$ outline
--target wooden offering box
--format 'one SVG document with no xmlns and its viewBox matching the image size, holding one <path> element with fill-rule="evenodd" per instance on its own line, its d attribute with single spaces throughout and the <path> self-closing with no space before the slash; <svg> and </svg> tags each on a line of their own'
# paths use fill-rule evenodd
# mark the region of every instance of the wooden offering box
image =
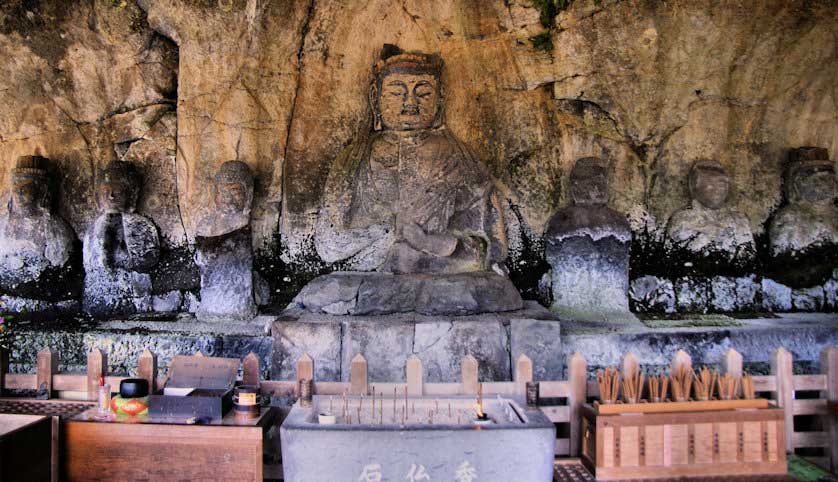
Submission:
<svg viewBox="0 0 838 482">
<path fill-rule="evenodd" d="M 0 480 L 50 481 L 51 477 L 52 422 L 49 417 L 33 415 L 22 415 L 0 414 Z"/>
<path fill-rule="evenodd" d="M 582 462 L 593 472 L 598 480 L 617 480 L 643 478 L 666 478 L 747 475 L 783 475 L 787 472 L 784 436 L 784 415 L 782 410 L 769 405 L 767 400 L 734 400 L 701 402 L 586 405 L 582 406 Z M 665 406 L 659 411 L 654 411 L 656 405 Z M 763 407 L 759 408 L 741 408 L 742 406 Z"/>
</svg>

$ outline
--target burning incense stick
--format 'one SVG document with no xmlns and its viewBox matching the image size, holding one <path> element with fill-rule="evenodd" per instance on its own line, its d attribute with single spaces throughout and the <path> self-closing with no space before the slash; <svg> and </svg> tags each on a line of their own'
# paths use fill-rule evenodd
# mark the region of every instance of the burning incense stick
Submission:
<svg viewBox="0 0 838 482">
<path fill-rule="evenodd" d="M 713 397 L 713 391 L 718 379 L 718 371 L 709 369 L 708 367 L 704 366 L 696 375 L 693 382 L 696 399 L 701 400 L 711 400 Z"/>
<path fill-rule="evenodd" d="M 728 373 L 724 375 L 717 377 L 717 386 L 719 398 L 723 400 L 728 400 L 735 399 L 738 395 L 740 379 Z"/>
<path fill-rule="evenodd" d="M 743 397 L 746 399 L 751 400 L 755 398 L 755 390 L 753 378 L 750 374 L 744 374 L 741 381 L 742 387 Z"/>
<path fill-rule="evenodd" d="M 683 365 L 679 365 L 671 370 L 670 377 L 672 395 L 674 400 L 680 402 L 687 401 L 691 392 L 692 381 L 694 376 L 694 373 Z"/>
<path fill-rule="evenodd" d="M 623 381 L 623 398 L 626 403 L 638 403 L 642 397 L 643 388 L 645 380 L 645 374 L 640 373 L 639 366 L 631 373 L 627 373 L 626 377 Z"/>
<path fill-rule="evenodd" d="M 659 375 L 657 376 L 653 376 L 649 378 L 649 393 L 650 401 L 655 402 L 661 402 L 666 400 L 669 381 L 668 377 L 664 375 Z"/>
</svg>

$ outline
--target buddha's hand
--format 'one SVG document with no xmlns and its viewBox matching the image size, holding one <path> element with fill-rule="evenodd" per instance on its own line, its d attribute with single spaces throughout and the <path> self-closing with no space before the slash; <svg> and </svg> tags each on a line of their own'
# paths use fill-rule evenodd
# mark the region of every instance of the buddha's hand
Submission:
<svg viewBox="0 0 838 482">
<path fill-rule="evenodd" d="M 450 234 L 426 234 L 422 228 L 417 224 L 413 222 L 408 222 L 403 224 L 402 229 L 402 234 L 405 240 L 414 248 L 427 254 L 442 257 L 446 257 L 451 256 L 456 248 L 458 239 Z"/>
</svg>

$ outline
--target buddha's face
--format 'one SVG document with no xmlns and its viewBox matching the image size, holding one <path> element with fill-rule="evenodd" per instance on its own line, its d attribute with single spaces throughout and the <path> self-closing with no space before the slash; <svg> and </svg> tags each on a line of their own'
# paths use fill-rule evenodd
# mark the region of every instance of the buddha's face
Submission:
<svg viewBox="0 0 838 482">
<path fill-rule="evenodd" d="M 718 209 L 724 206 L 729 194 L 730 188 L 730 182 L 729 178 L 726 174 L 713 170 L 698 170 L 694 175 L 691 185 L 691 190 L 693 198 L 709 209 Z"/>
<path fill-rule="evenodd" d="M 438 80 L 435 76 L 427 74 L 390 73 L 382 79 L 378 102 L 378 107 L 383 127 L 389 130 L 405 130 L 424 129 L 432 127 L 436 118 L 440 100 L 438 86 Z"/>
<path fill-rule="evenodd" d="M 38 210 L 46 188 L 45 183 L 40 180 L 25 176 L 13 176 L 11 193 L 12 199 L 14 207 L 24 213 L 33 213 Z"/>
<path fill-rule="evenodd" d="M 835 174 L 831 171 L 824 170 L 806 175 L 798 175 L 794 181 L 794 189 L 797 199 L 801 201 L 816 205 L 826 205 L 831 204 L 835 196 Z"/>
<path fill-rule="evenodd" d="M 107 181 L 102 183 L 99 188 L 99 197 L 100 203 L 105 212 L 110 213 L 122 213 L 129 212 L 132 208 L 132 198 L 131 187 L 122 182 L 114 181 Z"/>
<path fill-rule="evenodd" d="M 608 182 L 606 173 L 600 170 L 583 177 L 571 178 L 570 194 L 575 204 L 580 205 L 601 205 L 607 203 L 608 197 Z"/>
<path fill-rule="evenodd" d="M 221 182 L 216 184 L 215 191 L 215 203 L 218 210 L 223 214 L 232 214 L 246 210 L 248 194 L 246 187 L 242 184 L 238 182 Z"/>
</svg>

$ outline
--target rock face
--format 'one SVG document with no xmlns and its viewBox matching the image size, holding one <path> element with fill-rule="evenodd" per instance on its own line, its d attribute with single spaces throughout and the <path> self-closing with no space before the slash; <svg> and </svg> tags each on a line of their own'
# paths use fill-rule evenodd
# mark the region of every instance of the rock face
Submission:
<svg viewBox="0 0 838 482">
<path fill-rule="evenodd" d="M 159 254 L 159 242 L 157 228 L 150 219 L 134 212 L 141 187 L 141 180 L 133 165 L 127 162 L 114 161 L 104 170 L 98 192 L 99 202 L 103 212 L 94 222 L 85 234 L 83 242 L 83 255 L 85 274 L 83 300 L 83 307 L 86 313 L 99 317 L 152 311 L 152 281 L 148 272 L 156 265 Z"/>
<path fill-rule="evenodd" d="M 48 160 L 37 156 L 24 156 L 18 159 L 12 174 L 12 191 L 8 215 L 0 220 L 0 288 L 4 293 L 16 298 L 20 308 L 13 310 L 32 314 L 42 311 L 46 303 L 72 299 L 78 296 L 78 270 L 74 268 L 71 257 L 74 253 L 76 238 L 69 225 L 52 211 L 50 181 Z"/>
<path fill-rule="evenodd" d="M 546 258 L 551 267 L 553 310 L 574 318 L 617 320 L 623 318 L 633 318 L 629 311 L 628 293 L 629 283 L 628 275 L 631 232 L 625 216 L 605 206 L 608 199 L 608 176 L 606 162 L 596 158 L 584 158 L 577 161 L 571 174 L 571 188 L 574 205 L 558 211 L 550 220 L 546 235 Z"/>
</svg>

